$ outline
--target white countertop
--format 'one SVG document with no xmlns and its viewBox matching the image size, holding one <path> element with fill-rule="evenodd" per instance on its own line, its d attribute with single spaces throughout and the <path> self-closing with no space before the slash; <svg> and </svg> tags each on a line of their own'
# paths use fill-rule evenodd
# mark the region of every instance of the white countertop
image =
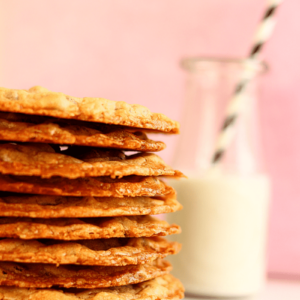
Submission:
<svg viewBox="0 0 300 300">
<path fill-rule="evenodd" d="M 250 297 L 244 298 L 242 299 L 253 300 L 300 300 L 300 280 L 298 281 L 279 280 L 271 279 L 273 280 L 268 280 L 268 281 L 265 287 L 260 294 L 254 297 Z M 184 298 L 191 300 L 191 299 L 195 300 L 199 300 L 200 298 Z M 213 300 L 213 298 L 201 298 L 202 299 Z M 234 298 L 234 300 L 238 300 L 238 298 Z M 227 300 L 231 300 L 228 297 Z"/>
<path fill-rule="evenodd" d="M 299 281 L 277 280 L 273 279 L 268 281 L 266 286 L 264 290 L 256 297 L 252 299 L 254 300 L 300 300 L 300 279 Z"/>
</svg>

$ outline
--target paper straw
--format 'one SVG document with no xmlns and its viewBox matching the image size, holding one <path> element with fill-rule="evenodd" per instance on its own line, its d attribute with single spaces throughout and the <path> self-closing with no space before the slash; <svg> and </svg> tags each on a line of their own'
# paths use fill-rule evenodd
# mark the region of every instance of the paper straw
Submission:
<svg viewBox="0 0 300 300">
<path fill-rule="evenodd" d="M 274 15 L 277 8 L 283 0 L 269 0 L 268 5 L 263 18 L 258 27 L 254 38 L 254 42 L 248 58 L 245 62 L 244 71 L 231 99 L 226 111 L 226 116 L 220 133 L 218 137 L 215 151 L 212 160 L 212 164 L 215 165 L 219 164 L 226 150 L 230 145 L 235 133 L 234 128 L 245 98 L 245 92 L 248 85 L 255 76 L 255 73 L 253 69 L 253 63 L 257 58 L 266 42 L 270 37 L 273 31 L 275 23 Z"/>
</svg>

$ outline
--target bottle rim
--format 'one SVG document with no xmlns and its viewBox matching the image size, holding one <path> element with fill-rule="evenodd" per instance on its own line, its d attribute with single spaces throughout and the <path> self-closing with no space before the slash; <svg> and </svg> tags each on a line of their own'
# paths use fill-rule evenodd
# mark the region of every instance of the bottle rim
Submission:
<svg viewBox="0 0 300 300">
<path fill-rule="evenodd" d="M 208 63 L 223 65 L 230 65 L 235 66 L 242 68 L 248 67 L 257 72 L 257 74 L 263 74 L 269 71 L 269 65 L 264 61 L 257 59 L 247 59 L 231 57 L 188 57 L 184 58 L 180 61 L 180 65 L 184 70 L 191 71 L 204 70 L 203 68 L 204 66 L 208 67 Z"/>
</svg>

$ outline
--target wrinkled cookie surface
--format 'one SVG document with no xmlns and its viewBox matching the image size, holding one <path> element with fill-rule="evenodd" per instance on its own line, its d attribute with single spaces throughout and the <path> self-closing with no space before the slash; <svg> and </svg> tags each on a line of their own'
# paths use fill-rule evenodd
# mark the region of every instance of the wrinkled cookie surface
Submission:
<svg viewBox="0 0 300 300">
<path fill-rule="evenodd" d="M 102 98 L 92 98 L 88 97 L 82 98 L 73 97 L 57 92 L 50 91 L 42 87 L 36 86 L 26 90 L 21 90 L 4 88 L 0 88 L 0 111 L 49 116 L 61 118 L 82 120 L 86 121 L 97 122 L 148 129 L 169 133 L 179 133 L 179 123 L 170 119 L 164 115 L 159 113 L 153 113 L 147 108 L 140 105 L 130 104 L 120 101 L 113 101 Z"/>
</svg>

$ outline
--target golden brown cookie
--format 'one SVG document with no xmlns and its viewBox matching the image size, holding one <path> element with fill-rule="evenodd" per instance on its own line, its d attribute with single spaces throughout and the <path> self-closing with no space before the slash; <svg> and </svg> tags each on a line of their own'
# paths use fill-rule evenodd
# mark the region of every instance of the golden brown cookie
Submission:
<svg viewBox="0 0 300 300">
<path fill-rule="evenodd" d="M 78 98 L 69 96 L 62 93 L 52 92 L 42 87 L 33 87 L 28 90 L 20 90 L 4 88 L 0 88 L 0 111 L 23 113 L 28 114 L 49 116 L 61 118 L 82 120 L 86 121 L 97 122 L 149 129 L 167 133 L 179 133 L 179 123 L 170 119 L 163 114 L 153 113 L 146 107 L 139 105 L 128 104 L 124 102 L 118 102 L 100 98 Z"/>
<path fill-rule="evenodd" d="M 120 179 L 112 179 L 109 177 L 82 178 L 74 179 L 55 177 L 48 179 L 43 179 L 39 177 L 31 176 L 22 176 L 4 175 L 0 174 L 0 191 L 48 195 L 75 196 L 113 197 L 121 198 L 126 197 L 151 196 L 163 196 L 175 192 L 174 189 L 167 185 L 162 181 L 155 177 L 128 176 Z"/>
<path fill-rule="evenodd" d="M 121 150 L 104 150 L 100 148 L 78 147 L 73 147 L 67 152 L 73 156 L 60 153 L 56 153 L 52 147 L 47 144 L 9 144 L 0 144 L 0 173 L 4 174 L 34 176 L 39 176 L 43 178 L 50 178 L 56 176 L 73 179 L 81 177 L 88 177 L 109 176 L 112 178 L 134 175 L 143 176 L 171 176 L 180 177 L 184 175 L 180 172 L 174 170 L 163 162 L 161 158 L 152 153 L 140 153 L 131 155 L 127 155 Z"/>
<path fill-rule="evenodd" d="M 174 242 L 170 242 L 163 238 L 159 237 L 153 237 L 149 238 L 119 238 L 92 240 L 84 240 L 69 242 L 50 240 L 40 240 L 0 239 L 0 261 L 7 261 L 27 263 L 45 263 L 58 265 L 63 264 L 90 265 L 99 266 L 122 266 L 149 263 L 158 258 L 163 258 L 168 255 L 178 253 L 181 247 L 180 243 Z"/>
<path fill-rule="evenodd" d="M 184 298 L 184 289 L 180 281 L 169 274 L 147 281 L 138 284 L 107 288 L 98 289 L 76 290 L 69 289 L 65 290 L 49 289 L 34 289 L 11 287 L 0 287 L 0 292 L 1 300 L 78 300 L 153 300 L 178 300 Z"/>
<path fill-rule="evenodd" d="M 149 264 L 112 267 L 113 266 L 100 267 L 102 266 L 81 266 L 69 265 L 56 267 L 55 265 L 43 264 L 26 264 L 7 262 L 0 262 L 0 286 L 13 286 L 25 288 L 50 288 L 54 286 L 68 288 L 86 288 L 91 289 L 118 286 L 138 283 L 164 275 L 171 271 L 171 264 L 164 260 L 159 259 Z"/>
<path fill-rule="evenodd" d="M 85 126 L 84 121 L 82 125 L 78 124 L 69 124 L 73 122 L 66 120 L 60 120 L 46 121 L 36 124 L 32 122 L 22 122 L 17 119 L 19 115 L 7 113 L 7 117 L 0 112 L 0 140 L 11 141 L 26 142 L 45 143 L 65 145 L 76 145 L 123 149 L 139 151 L 148 151 L 150 152 L 163 150 L 166 146 L 163 142 L 150 140 L 145 133 L 140 131 L 132 132 L 128 130 L 117 128 L 112 125 L 111 126 L 105 125 L 105 127 L 97 129 Z M 17 115 L 13 118 L 18 120 L 17 121 L 12 121 L 8 119 L 10 115 Z M 18 119 L 22 120 L 22 116 Z"/>
<path fill-rule="evenodd" d="M 11 194 L 5 196 L 0 194 L 0 217 L 19 217 L 42 218 L 85 218 L 123 216 L 152 215 L 174 212 L 183 208 L 176 199 L 176 194 L 172 192 L 165 196 L 157 197 L 126 197 L 122 198 L 106 197 L 75 197 L 53 196 L 38 195 L 18 194 Z"/>
<path fill-rule="evenodd" d="M 174 224 L 171 225 L 166 222 L 150 216 L 133 216 L 131 217 L 92 218 L 86 219 L 65 219 L 46 219 L 16 218 L 12 217 L 6 218 L 0 218 L 0 238 L 40 239 L 72 240 L 91 239 L 105 239 L 112 238 L 135 237 L 140 237 L 163 236 L 179 233 L 181 231 L 179 226 Z"/>
</svg>

